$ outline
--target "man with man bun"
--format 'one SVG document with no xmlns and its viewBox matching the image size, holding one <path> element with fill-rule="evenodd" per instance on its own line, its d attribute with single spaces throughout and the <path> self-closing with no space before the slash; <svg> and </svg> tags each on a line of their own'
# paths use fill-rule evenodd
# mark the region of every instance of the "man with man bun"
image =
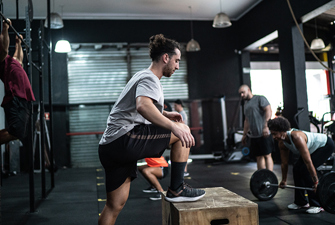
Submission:
<svg viewBox="0 0 335 225">
<path fill-rule="evenodd" d="M 160 157 L 166 148 L 171 144 L 171 181 L 165 199 L 171 202 L 195 201 L 201 198 L 205 195 L 205 191 L 200 189 L 195 189 L 184 183 L 184 169 L 187 162 L 190 147 L 196 144 L 188 126 L 181 123 L 182 119 L 180 114 L 176 112 L 170 112 L 164 111 L 164 97 L 162 87 L 160 80 L 163 77 L 171 77 L 175 70 L 179 69 L 179 62 L 181 58 L 180 45 L 176 41 L 166 38 L 162 34 L 158 34 L 151 37 L 149 45 L 150 55 L 152 62 L 148 69 L 140 71 L 133 76 L 127 84 L 114 105 L 107 119 L 107 126 L 99 144 L 99 154 L 100 160 L 105 170 L 105 180 L 107 196 L 106 204 L 99 218 L 99 225 L 107 225 L 115 224 L 116 219 L 128 199 L 131 181 L 137 177 L 137 160 L 145 158 Z"/>
</svg>

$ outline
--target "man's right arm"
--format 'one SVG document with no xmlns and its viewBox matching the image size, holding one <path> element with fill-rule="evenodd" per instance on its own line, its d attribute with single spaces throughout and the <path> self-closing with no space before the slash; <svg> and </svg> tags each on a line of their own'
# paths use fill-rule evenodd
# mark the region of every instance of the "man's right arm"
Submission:
<svg viewBox="0 0 335 225">
<path fill-rule="evenodd" d="M 280 149 L 281 162 L 282 180 L 280 183 L 280 187 L 283 188 L 287 183 L 286 184 L 287 180 L 288 166 L 289 156 L 290 150 L 284 145 L 283 141 L 281 141 L 278 143 L 279 151 Z"/>
<path fill-rule="evenodd" d="M 245 118 L 244 123 L 243 135 L 242 140 L 242 144 L 244 145 L 248 144 L 246 143 L 247 135 L 247 134 L 249 130 L 249 123 L 247 118 Z"/>
<path fill-rule="evenodd" d="M 0 35 L 0 61 L 3 62 L 7 56 L 8 54 L 9 45 L 10 41 L 8 33 L 9 25 L 5 22 L 3 22 L 3 29 Z M 9 19 L 9 21 L 11 25 L 11 21 Z"/>
</svg>

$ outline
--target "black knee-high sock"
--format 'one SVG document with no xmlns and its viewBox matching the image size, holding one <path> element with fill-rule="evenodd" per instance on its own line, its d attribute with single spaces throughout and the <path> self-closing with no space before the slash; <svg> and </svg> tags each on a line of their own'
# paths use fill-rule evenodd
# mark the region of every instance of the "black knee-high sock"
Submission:
<svg viewBox="0 0 335 225">
<path fill-rule="evenodd" d="M 187 163 L 188 162 L 171 162 L 171 177 L 170 188 L 171 190 L 175 190 L 183 183 L 184 179 L 184 170 Z"/>
</svg>

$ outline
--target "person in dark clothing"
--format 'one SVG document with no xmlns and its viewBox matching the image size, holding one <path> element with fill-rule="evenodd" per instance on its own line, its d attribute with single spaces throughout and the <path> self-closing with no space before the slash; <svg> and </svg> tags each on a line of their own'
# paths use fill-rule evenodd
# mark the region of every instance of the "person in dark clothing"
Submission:
<svg viewBox="0 0 335 225">
<path fill-rule="evenodd" d="M 291 128 L 289 121 L 285 118 L 280 116 L 268 121 L 268 126 L 274 139 L 278 141 L 279 151 L 280 149 L 281 160 L 282 180 L 279 185 L 281 188 L 285 188 L 287 179 L 289 156 L 290 152 L 299 156 L 298 160 L 293 164 L 293 176 L 295 185 L 302 187 L 314 187 L 314 191 L 307 191 L 308 195 L 308 201 L 304 191 L 300 189 L 295 189 L 295 194 L 294 203 L 288 205 L 288 209 L 295 210 L 293 209 L 308 208 L 306 213 L 315 214 L 324 211 L 319 202 L 316 195 L 316 191 L 319 180 L 317 175 L 316 168 L 323 164 L 331 155 L 334 151 L 335 146 L 333 140 L 325 134 L 308 132 Z"/>
<path fill-rule="evenodd" d="M 8 128 L 0 130 L 0 144 L 6 143 L 12 140 L 20 139 L 25 145 L 25 140 L 27 137 L 31 115 L 31 101 L 35 101 L 35 99 L 30 82 L 26 73 L 22 66 L 23 56 L 23 51 L 21 45 L 21 41 L 16 35 L 15 52 L 13 56 L 8 55 L 10 41 L 8 31 L 9 25 L 3 21 L 3 29 L 0 35 L 0 79 L 3 81 L 5 89 L 5 95 L 1 105 L 4 109 Z M 9 22 L 11 24 L 10 19 Z"/>
</svg>

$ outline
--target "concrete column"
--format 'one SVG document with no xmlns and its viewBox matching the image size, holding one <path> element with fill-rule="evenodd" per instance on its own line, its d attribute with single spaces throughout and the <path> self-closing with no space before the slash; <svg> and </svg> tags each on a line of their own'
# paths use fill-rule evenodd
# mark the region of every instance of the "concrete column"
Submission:
<svg viewBox="0 0 335 225">
<path fill-rule="evenodd" d="M 291 127 L 296 128 L 303 130 L 310 131 L 308 114 L 307 93 L 305 69 L 305 54 L 304 43 L 302 38 L 297 27 L 294 24 L 291 26 L 284 27 L 278 30 L 279 36 L 279 56 L 282 75 L 283 92 L 284 106 L 283 116 L 287 118 L 291 122 Z M 300 109 L 305 109 L 297 118 L 298 123 L 296 123 L 294 118 L 296 114 Z M 302 31 L 302 24 L 299 25 Z"/>
<path fill-rule="evenodd" d="M 251 87 L 250 72 L 250 52 L 248 51 L 243 51 L 240 55 L 240 61 L 242 69 L 241 74 L 241 84 L 246 84 L 250 87 Z"/>
</svg>

